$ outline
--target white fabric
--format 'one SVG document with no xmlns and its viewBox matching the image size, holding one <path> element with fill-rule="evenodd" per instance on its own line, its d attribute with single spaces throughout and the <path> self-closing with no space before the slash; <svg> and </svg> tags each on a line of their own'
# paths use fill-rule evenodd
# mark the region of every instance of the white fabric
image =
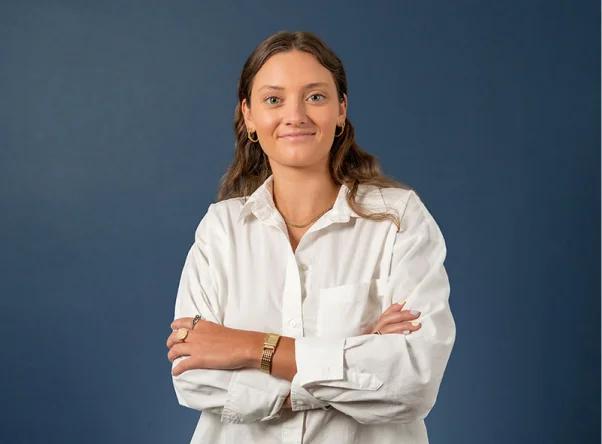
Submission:
<svg viewBox="0 0 602 444">
<path fill-rule="evenodd" d="M 434 405 L 455 338 L 455 324 L 448 301 L 450 289 L 444 262 L 447 247 L 439 227 L 414 190 L 360 185 L 357 201 L 369 211 L 395 211 L 401 218 L 401 232 L 390 220 L 374 221 L 359 217 L 348 205 L 345 198 L 348 188 L 342 184 L 333 208 L 318 219 L 304 235 L 294 253 L 283 220 L 273 202 L 272 175 L 251 196 L 229 199 L 211 204 L 195 232 L 195 240 L 186 258 L 177 294 L 174 318 L 191 317 L 199 313 L 211 321 L 235 328 L 275 333 L 296 338 L 295 357 L 298 371 L 292 382 L 268 375 L 256 369 L 224 370 L 194 369 L 172 378 L 179 404 L 202 412 L 191 443 L 407 443 L 429 443 L 424 420 Z M 422 327 L 409 335 L 396 334 L 374 335 L 367 331 L 390 304 L 407 299 L 405 309 L 419 309 Z M 290 390 L 293 409 L 280 410 Z M 173 367 L 187 356 L 174 360 Z"/>
</svg>

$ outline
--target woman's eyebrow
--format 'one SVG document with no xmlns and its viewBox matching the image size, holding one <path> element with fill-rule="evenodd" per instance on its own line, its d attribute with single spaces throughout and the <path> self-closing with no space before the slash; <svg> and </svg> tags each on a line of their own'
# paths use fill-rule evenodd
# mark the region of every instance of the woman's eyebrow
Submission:
<svg viewBox="0 0 602 444">
<path fill-rule="evenodd" d="M 302 88 L 307 89 L 320 86 L 328 86 L 328 83 L 324 82 L 313 82 L 307 84 Z M 264 85 L 258 89 L 259 91 L 264 89 L 283 90 L 286 88 L 280 86 L 274 85 Z"/>
</svg>

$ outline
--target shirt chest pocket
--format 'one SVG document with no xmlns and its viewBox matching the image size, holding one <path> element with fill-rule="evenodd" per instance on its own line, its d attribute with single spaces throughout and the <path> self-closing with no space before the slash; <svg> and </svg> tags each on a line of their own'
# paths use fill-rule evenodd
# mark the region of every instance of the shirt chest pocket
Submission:
<svg viewBox="0 0 602 444">
<path fill-rule="evenodd" d="M 342 338 L 371 333 L 372 328 L 383 311 L 383 299 L 387 278 L 379 278 L 366 281 L 319 289 L 318 300 L 318 307 L 316 331 L 317 336 L 332 338 Z"/>
</svg>

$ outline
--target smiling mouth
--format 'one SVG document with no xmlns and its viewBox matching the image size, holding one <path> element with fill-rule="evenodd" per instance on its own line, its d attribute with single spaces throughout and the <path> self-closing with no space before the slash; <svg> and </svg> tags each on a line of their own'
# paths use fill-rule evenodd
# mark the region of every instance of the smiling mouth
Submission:
<svg viewBox="0 0 602 444">
<path fill-rule="evenodd" d="M 316 135 L 314 134 L 316 133 L 312 133 L 310 134 L 306 134 L 290 135 L 282 136 L 279 138 L 291 141 L 301 140 L 305 140 L 311 138 Z"/>
</svg>

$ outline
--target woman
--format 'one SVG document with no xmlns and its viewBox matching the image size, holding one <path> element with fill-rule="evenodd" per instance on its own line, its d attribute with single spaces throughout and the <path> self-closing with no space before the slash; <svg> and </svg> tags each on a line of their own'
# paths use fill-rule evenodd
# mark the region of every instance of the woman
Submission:
<svg viewBox="0 0 602 444">
<path fill-rule="evenodd" d="M 280 32 L 264 40 L 248 58 L 241 73 L 235 117 L 236 149 L 234 162 L 222 181 L 218 202 L 211 204 L 195 232 L 195 240 L 184 265 L 176 299 L 173 331 L 166 341 L 178 403 L 202 412 L 192 443 L 428 443 L 424 418 L 433 407 L 455 338 L 455 325 L 448 303 L 449 281 L 443 264 L 447 250 L 440 229 L 415 191 L 381 174 L 376 158 L 358 148 L 347 114 L 347 81 L 340 59 L 313 34 Z"/>
</svg>

